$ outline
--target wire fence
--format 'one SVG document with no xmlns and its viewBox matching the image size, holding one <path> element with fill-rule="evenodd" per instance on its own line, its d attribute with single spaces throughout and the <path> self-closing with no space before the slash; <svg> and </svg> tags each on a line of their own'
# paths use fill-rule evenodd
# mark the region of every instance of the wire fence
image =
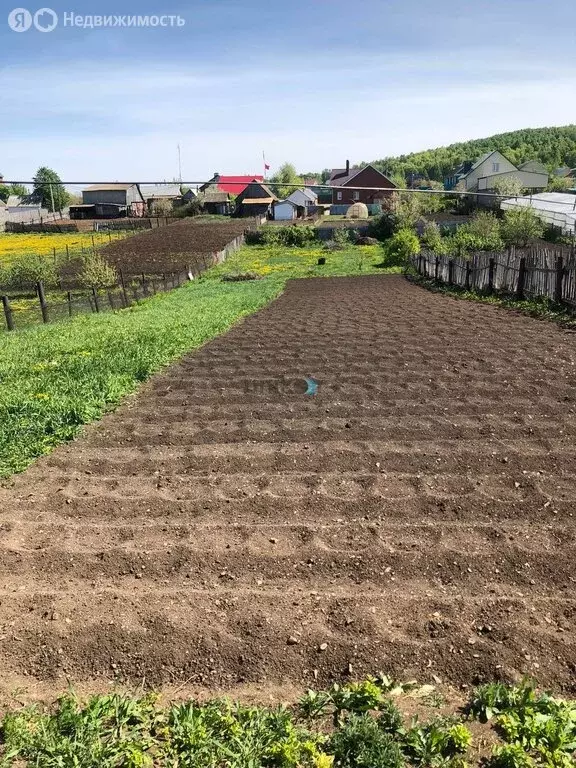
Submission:
<svg viewBox="0 0 576 768">
<path fill-rule="evenodd" d="M 225 261 L 228 256 L 240 248 L 245 243 L 245 235 L 239 235 L 218 252 L 197 255 L 185 268 L 178 271 L 156 273 L 144 272 L 137 274 L 128 274 L 119 269 L 117 282 L 106 287 L 96 286 L 66 290 L 56 288 L 47 290 L 42 281 L 21 286 L 10 296 L 6 293 L 0 296 L 0 311 L 4 317 L 4 326 L 6 331 L 14 331 L 41 323 L 45 324 L 57 322 L 83 314 L 120 310 L 160 293 L 168 292 L 199 277 L 204 272 L 212 267 Z"/>
<path fill-rule="evenodd" d="M 483 293 L 500 293 L 520 298 L 548 299 L 576 310 L 576 256 L 573 249 L 532 247 L 527 249 L 511 248 L 504 252 L 478 252 L 470 254 L 466 259 L 438 255 L 426 250 L 411 258 L 411 266 L 419 275 L 444 283 Z"/>
</svg>

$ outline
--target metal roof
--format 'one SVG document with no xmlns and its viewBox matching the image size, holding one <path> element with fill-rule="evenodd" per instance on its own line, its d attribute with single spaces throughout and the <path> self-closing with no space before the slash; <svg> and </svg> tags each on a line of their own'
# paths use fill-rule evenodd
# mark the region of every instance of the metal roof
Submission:
<svg viewBox="0 0 576 768">
<path fill-rule="evenodd" d="M 90 186 L 81 191 L 115 191 L 122 190 L 126 191 L 137 185 L 134 183 L 128 184 L 114 183 L 109 184 L 98 184 Z"/>
<path fill-rule="evenodd" d="M 501 203 L 501 209 L 506 210 L 522 207 L 529 207 L 539 213 L 540 217 L 550 224 L 561 227 L 566 231 L 574 232 L 576 225 L 576 195 L 568 193 L 557 193 L 551 192 L 505 199 Z"/>
<path fill-rule="evenodd" d="M 158 184 L 154 185 L 150 184 L 151 185 L 140 185 L 141 193 L 145 200 L 157 198 L 176 198 L 181 196 L 180 188 L 178 184 Z"/>
</svg>

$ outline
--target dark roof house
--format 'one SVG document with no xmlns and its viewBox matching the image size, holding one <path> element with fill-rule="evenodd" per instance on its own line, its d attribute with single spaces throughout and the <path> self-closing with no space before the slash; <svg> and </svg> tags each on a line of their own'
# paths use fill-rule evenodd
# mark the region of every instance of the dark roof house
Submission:
<svg viewBox="0 0 576 768">
<path fill-rule="evenodd" d="M 236 199 L 236 216 L 269 216 L 272 210 L 272 206 L 278 199 L 271 189 L 261 182 L 254 182 L 249 183 L 242 193 Z"/>
<path fill-rule="evenodd" d="M 327 183 L 332 187 L 332 204 L 352 204 L 358 202 L 372 204 L 390 196 L 396 188 L 395 184 L 383 173 L 371 165 L 360 168 L 351 168 L 348 160 L 345 169 L 334 169 Z"/>
<path fill-rule="evenodd" d="M 219 192 L 225 192 L 234 196 L 241 194 L 246 188 L 251 181 L 264 181 L 264 176 L 254 175 L 248 176 L 244 175 L 236 176 L 225 176 L 218 173 L 215 173 L 210 181 L 200 187 L 201 192 L 207 191 L 210 186 L 216 185 Z"/>
</svg>

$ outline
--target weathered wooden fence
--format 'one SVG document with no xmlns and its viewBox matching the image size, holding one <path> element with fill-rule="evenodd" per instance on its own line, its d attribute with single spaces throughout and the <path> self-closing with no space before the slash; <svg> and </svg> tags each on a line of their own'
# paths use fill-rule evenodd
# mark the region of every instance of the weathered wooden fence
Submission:
<svg viewBox="0 0 576 768">
<path fill-rule="evenodd" d="M 568 248 L 538 248 L 510 249 L 505 252 L 479 252 L 471 254 L 466 258 L 441 256 L 429 251 L 423 251 L 411 259 L 411 265 L 419 275 L 444 283 L 484 293 L 502 293 L 520 298 L 544 298 L 576 308 L 576 255 Z"/>
</svg>

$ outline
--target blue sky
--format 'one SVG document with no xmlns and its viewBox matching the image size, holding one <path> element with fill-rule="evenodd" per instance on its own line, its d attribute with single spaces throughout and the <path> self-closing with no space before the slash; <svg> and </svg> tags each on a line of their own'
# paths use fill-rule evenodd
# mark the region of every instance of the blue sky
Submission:
<svg viewBox="0 0 576 768">
<path fill-rule="evenodd" d="M 185 19 L 185 27 L 160 29 L 120 28 L 94 29 L 62 28 L 44 34 L 34 29 L 18 34 L 7 26 L 7 13 L 20 4 L 34 12 L 43 4 L 3 0 L 0 21 L 0 169 L 7 178 L 30 178 L 39 165 L 53 166 L 65 180 L 162 180 L 178 176 L 177 143 L 182 147 L 183 175 L 188 181 L 206 178 L 213 173 L 256 173 L 262 171 L 262 150 L 273 169 L 290 160 L 302 171 L 342 165 L 346 161 L 370 160 L 513 129 L 576 122 L 575 85 L 576 3 L 572 0 L 288 0 L 143 0 L 115 3 L 110 0 L 44 1 L 62 17 L 65 12 L 87 15 L 175 14 Z"/>
</svg>

